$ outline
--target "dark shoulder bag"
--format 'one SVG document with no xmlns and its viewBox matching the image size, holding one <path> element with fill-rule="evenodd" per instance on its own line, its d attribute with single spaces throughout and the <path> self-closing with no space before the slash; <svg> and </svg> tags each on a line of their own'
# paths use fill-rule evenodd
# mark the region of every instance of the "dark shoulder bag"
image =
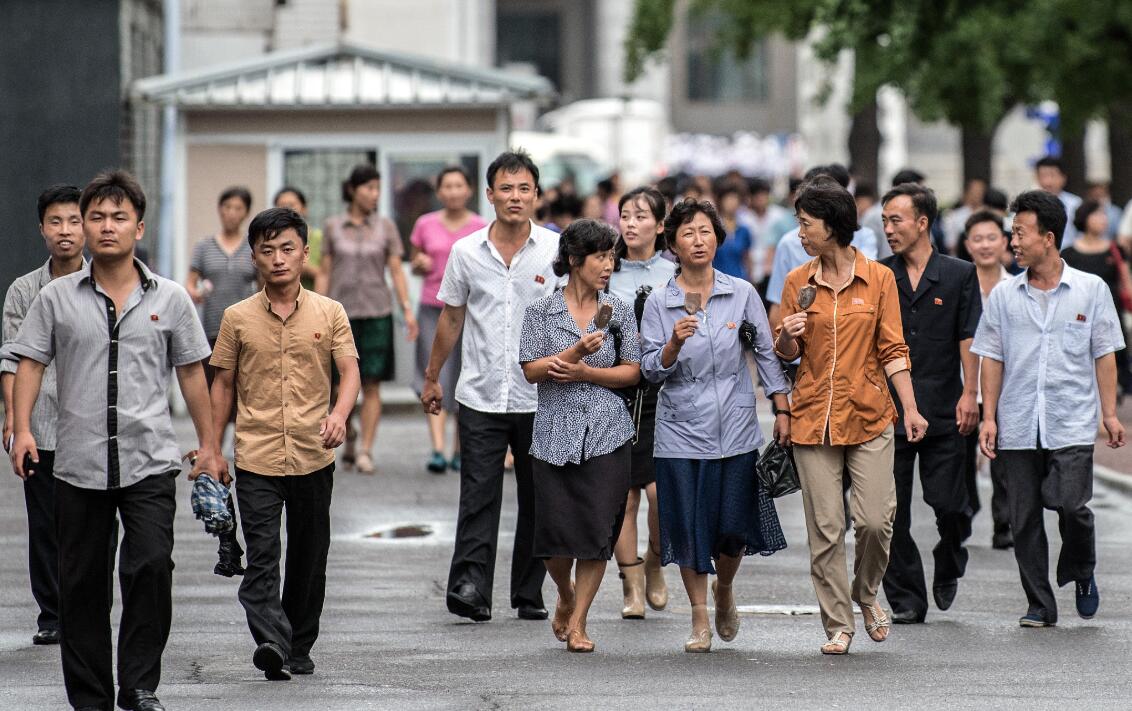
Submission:
<svg viewBox="0 0 1132 711">
<path fill-rule="evenodd" d="M 773 439 L 758 458 L 755 468 L 761 486 L 770 498 L 778 498 L 799 491 L 800 486 L 791 446 L 784 447 Z M 756 351 L 755 328 L 749 321 L 743 321 L 739 330 L 739 336 L 747 358 Z"/>
</svg>

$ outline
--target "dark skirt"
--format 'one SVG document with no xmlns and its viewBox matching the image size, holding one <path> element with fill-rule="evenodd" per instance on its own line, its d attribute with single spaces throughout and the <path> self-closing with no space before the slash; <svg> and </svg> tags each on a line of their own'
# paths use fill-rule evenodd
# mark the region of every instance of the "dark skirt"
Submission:
<svg viewBox="0 0 1132 711">
<path fill-rule="evenodd" d="M 769 555 L 787 546 L 773 502 L 760 487 L 755 470 L 758 451 L 721 459 L 703 460 L 655 458 L 662 565 L 673 563 L 701 574 L 715 574 L 714 561 L 724 554 L 733 557 L 756 554 Z"/>
<path fill-rule="evenodd" d="M 630 488 L 643 488 L 656 481 L 653 454 L 654 448 L 655 421 L 659 390 L 656 386 L 650 384 L 643 387 L 638 387 L 631 414 L 636 428 L 636 434 L 632 441 Z"/>
<path fill-rule="evenodd" d="M 393 381 L 395 368 L 393 337 L 394 326 L 393 315 L 383 317 L 363 319 L 351 319 L 350 324 L 359 358 L 360 377 L 365 381 Z"/>
<path fill-rule="evenodd" d="M 622 526 L 629 486 L 630 444 L 626 443 L 613 452 L 583 461 L 580 465 L 569 463 L 560 467 L 532 457 L 535 506 L 534 556 L 538 558 L 568 558 L 580 560 L 610 560 Z"/>
</svg>

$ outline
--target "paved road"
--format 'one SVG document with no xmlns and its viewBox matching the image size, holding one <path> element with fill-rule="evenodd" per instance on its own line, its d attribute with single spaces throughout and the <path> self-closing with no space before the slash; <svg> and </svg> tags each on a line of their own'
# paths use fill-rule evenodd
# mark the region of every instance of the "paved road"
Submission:
<svg viewBox="0 0 1132 711">
<path fill-rule="evenodd" d="M 458 489 L 457 477 L 427 474 L 422 421 L 415 413 L 388 417 L 378 440 L 380 474 L 372 478 L 341 471 L 337 477 L 328 593 L 314 675 L 287 683 L 267 683 L 249 663 L 253 647 L 236 595 L 237 582 L 212 575 L 215 546 L 190 515 L 187 484 L 182 480 L 176 529 L 175 618 L 159 694 L 170 709 L 308 710 L 369 709 L 712 709 L 737 708 L 1008 709 L 1119 708 L 1132 696 L 1132 504 L 1123 495 L 1098 487 L 1095 504 L 1099 533 L 1101 612 L 1092 622 L 1074 616 L 1071 588 L 1059 591 L 1061 626 L 1046 630 L 1021 630 L 1015 624 L 1025 605 L 1011 553 L 991 550 L 987 513 L 977 519 L 968 574 L 951 611 L 930 613 L 928 625 L 895 628 L 889 642 L 877 646 L 860 633 L 849 658 L 825 658 L 816 653 L 822 637 L 809 579 L 800 498 L 792 495 L 779 507 L 790 548 L 769 558 L 747 559 L 736 590 L 741 605 L 760 606 L 743 615 L 740 637 L 705 656 L 682 653 L 691 614 L 674 569 L 667 574 L 674 593 L 670 609 L 637 623 L 619 620 L 619 584 L 612 565 L 592 614 L 590 631 L 599 646 L 596 655 L 570 655 L 552 638 L 548 623 L 518 622 L 506 607 L 507 563 L 498 568 L 496 620 L 467 625 L 445 612 L 443 596 Z M 9 554 L 0 559 L 0 709 L 66 709 L 57 649 L 31 647 L 35 610 L 27 585 L 23 504 L 18 482 L 0 464 L 0 542 Z M 396 541 L 369 539 L 366 534 L 402 523 L 426 523 L 436 531 L 428 538 Z M 930 524 L 921 506 L 916 527 L 925 557 L 930 560 Z M 513 505 L 504 512 L 504 531 L 513 526 Z M 1050 532 L 1056 546 L 1056 524 L 1050 519 Z M 189 428 L 180 422 L 187 448 Z"/>
</svg>

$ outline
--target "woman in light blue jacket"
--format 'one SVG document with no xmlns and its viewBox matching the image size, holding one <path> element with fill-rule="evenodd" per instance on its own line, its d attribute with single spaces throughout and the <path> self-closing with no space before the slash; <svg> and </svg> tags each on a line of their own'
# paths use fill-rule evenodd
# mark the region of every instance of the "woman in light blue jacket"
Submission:
<svg viewBox="0 0 1132 711">
<path fill-rule="evenodd" d="M 707 575 L 715 573 L 716 632 L 726 642 L 736 635 L 740 624 L 731 585 L 743 556 L 758 553 L 768 555 L 786 546 L 773 504 L 759 486 L 754 467 L 764 438 L 757 421 L 755 389 L 740 336 L 744 322 L 754 327 L 754 359 L 763 388 L 774 399 L 774 437 L 783 445 L 789 441 L 788 385 L 773 349 L 771 333 L 762 301 L 750 284 L 712 269 L 712 261 L 726 234 L 713 205 L 688 199 L 674 207 L 664 224 L 667 243 L 679 260 L 680 270 L 664 288 L 654 290 L 647 301 L 641 327 L 643 377 L 662 386 L 657 409 L 654 452 L 659 510 L 662 563 L 677 563 L 693 609 L 692 634 L 684 646 L 687 652 L 710 652 L 712 635 L 706 609 Z M 697 294 L 701 306 L 689 315 Z"/>
</svg>

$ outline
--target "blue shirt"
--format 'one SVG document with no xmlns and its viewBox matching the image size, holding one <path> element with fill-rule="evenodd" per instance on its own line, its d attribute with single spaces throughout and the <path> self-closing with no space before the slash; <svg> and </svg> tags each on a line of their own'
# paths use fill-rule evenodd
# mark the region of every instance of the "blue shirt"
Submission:
<svg viewBox="0 0 1132 711">
<path fill-rule="evenodd" d="M 751 234 L 749 229 L 742 225 L 738 225 L 733 233 L 728 234 L 722 245 L 718 246 L 713 262 L 713 267 L 717 270 L 729 275 L 745 280 L 749 279 L 744 260 L 751 248 Z"/>
<path fill-rule="evenodd" d="M 702 324 L 683 346 L 676 360 L 668 367 L 662 366 L 661 355 L 676 321 L 686 316 L 684 293 L 672 278 L 663 289 L 654 290 L 646 303 L 641 329 L 643 377 L 661 386 L 656 418 L 654 456 L 659 458 L 718 459 L 755 451 L 764 441 L 756 413 L 755 385 L 739 337 L 739 327 L 745 319 L 755 327 L 757 350 L 754 357 L 759 379 L 768 395 L 790 390 L 773 347 L 764 305 L 752 285 L 716 270 L 713 288 L 705 309 L 698 314 Z"/>
<path fill-rule="evenodd" d="M 648 260 L 638 261 L 625 258 L 620 260 L 620 268 L 611 275 L 608 292 L 632 307 L 636 303 L 638 290 L 646 286 L 649 292 L 665 285 L 675 274 L 675 264 L 664 257 L 660 251 Z"/>
<path fill-rule="evenodd" d="M 1064 264 L 1060 282 L 1049 295 L 1045 312 L 1028 285 L 1028 270 L 1001 283 L 990 293 L 971 349 L 975 354 L 1003 362 L 1002 389 L 997 410 L 998 448 L 1010 450 L 1037 449 L 1039 435 L 1042 450 L 1093 445 L 1096 436 L 1098 397 L 1094 360 L 1124 347 L 1124 339 L 1110 292 L 1101 278 L 1069 267 Z"/>
<path fill-rule="evenodd" d="M 774 262 L 767 289 L 766 301 L 780 305 L 782 291 L 787 276 L 791 271 L 812 259 L 805 251 L 799 238 L 799 229 L 795 228 L 783 236 L 776 248 Z M 863 227 L 855 232 L 851 244 L 855 247 L 866 257 L 873 260 L 877 260 L 877 235 L 871 228 Z"/>
<path fill-rule="evenodd" d="M 634 436 L 634 425 L 624 401 L 610 389 L 589 382 L 565 383 L 548 380 L 537 385 L 538 401 L 530 455 L 553 465 L 578 464 L 586 460 L 612 452 Z M 583 335 L 569 311 L 562 290 L 534 301 L 526 308 L 519 344 L 519 363 L 526 363 L 557 354 L 574 345 Z M 613 306 L 613 320 L 619 322 L 622 333 L 620 355 L 621 363 L 640 363 L 640 350 L 636 320 L 629 305 L 608 294 L 600 293 L 599 300 Z M 608 332 L 600 350 L 582 359 L 586 365 L 596 368 L 614 367 L 618 355 L 614 350 L 614 338 Z M 596 331 L 592 317 L 586 329 L 587 334 Z"/>
</svg>

